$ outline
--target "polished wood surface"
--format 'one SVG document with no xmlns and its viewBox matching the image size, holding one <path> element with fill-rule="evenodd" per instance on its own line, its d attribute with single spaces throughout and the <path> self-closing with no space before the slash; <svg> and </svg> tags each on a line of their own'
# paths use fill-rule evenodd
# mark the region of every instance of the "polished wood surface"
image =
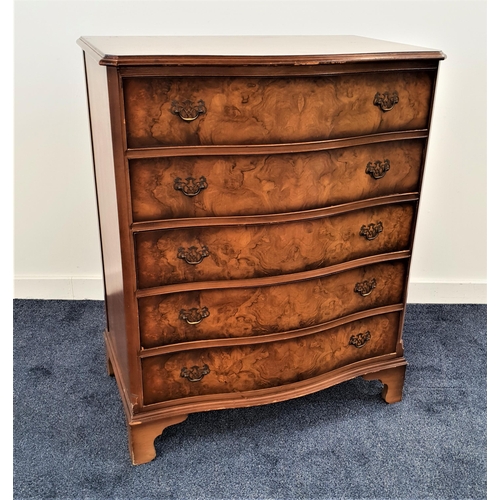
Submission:
<svg viewBox="0 0 500 500">
<path fill-rule="evenodd" d="M 435 50 L 352 37 L 235 37 L 231 46 L 220 37 L 88 37 L 77 42 L 84 49 L 105 284 L 107 327 L 105 334 L 108 373 L 115 376 L 127 420 L 132 463 L 146 463 L 155 457 L 154 439 L 167 427 L 183 421 L 189 413 L 270 403 L 303 396 L 357 376 L 383 381 L 382 396 L 389 404 L 401 400 L 406 362 L 403 352 L 402 333 L 411 256 L 439 61 L 445 56 Z"/>
<path fill-rule="evenodd" d="M 110 117 L 107 111 L 109 100 L 107 80 L 107 69 L 102 67 L 93 59 L 84 57 L 88 96 L 89 114 L 92 125 L 91 129 L 93 150 L 94 173 L 99 223 L 103 269 L 107 329 L 109 340 L 113 344 L 119 359 L 116 369 L 120 370 L 120 376 L 123 381 L 123 390 L 129 393 L 131 389 L 128 341 L 127 335 L 122 334 L 126 331 L 126 321 L 124 313 L 124 295 L 123 268 L 119 224 L 120 220 L 115 181 L 113 143 L 111 129 Z"/>
<path fill-rule="evenodd" d="M 156 456 L 156 451 L 154 445 L 154 441 L 163 431 L 167 427 L 183 422 L 187 417 L 187 415 L 180 415 L 178 416 L 142 422 L 133 422 L 128 425 L 129 445 L 129 449 L 133 465 L 139 465 L 152 461 Z"/>
<path fill-rule="evenodd" d="M 367 380 L 380 380 L 383 385 L 382 397 L 386 402 L 390 404 L 402 401 L 403 388 L 406 370 L 406 365 L 402 365 L 394 368 L 387 369 L 377 372 L 373 372 L 363 375 L 363 378 Z"/>
<path fill-rule="evenodd" d="M 341 75 L 333 77 L 284 78 L 127 78 L 123 79 L 128 146 L 134 148 L 164 145 L 208 145 L 317 141 L 353 135 L 363 135 L 390 131 L 427 128 L 430 106 L 433 78 L 430 72 L 399 72 L 395 73 L 372 73 L 357 75 Z M 174 102 L 182 103 L 188 100 L 195 104 L 202 100 L 206 111 L 188 123 L 172 112 Z M 374 104 L 375 96 L 386 92 L 398 94 L 399 100 L 389 112 Z"/>
<path fill-rule="evenodd" d="M 147 231 L 136 234 L 137 275 L 139 289 L 183 282 L 250 278 L 292 273 L 302 270 L 327 266 L 373 254 L 409 249 L 411 232 L 413 225 L 414 203 L 405 203 L 363 209 L 328 218 L 271 225 L 249 225 L 238 227 L 195 228 L 158 231 Z M 372 241 L 360 235 L 361 227 L 382 222 L 383 230 Z M 190 262 L 201 260 L 198 264 L 190 264 L 178 256 L 182 247 L 186 253 L 189 248 L 193 248 Z M 205 247 L 209 253 L 202 259 L 202 251 Z"/>
<path fill-rule="evenodd" d="M 332 330 L 281 342 L 273 342 L 257 345 L 226 348 L 199 349 L 150 358 L 143 359 L 143 375 L 145 391 L 144 399 L 146 404 L 198 395 L 234 392 L 244 392 L 292 383 L 323 374 L 334 369 L 359 360 L 395 352 L 399 326 L 399 312 L 387 315 L 377 316 L 347 324 Z M 207 365 L 209 372 L 198 381 L 192 381 L 181 375 L 183 368 L 202 367 Z M 362 347 L 356 347 L 351 340 L 361 334 L 367 339 Z"/>
<path fill-rule="evenodd" d="M 410 140 L 388 142 L 325 151 L 289 154 L 265 155 L 203 156 L 136 159 L 129 162 L 133 217 L 135 221 L 141 221 L 176 218 L 280 213 L 307 210 L 397 193 L 418 192 L 423 154 L 424 140 Z M 366 171 L 376 167 L 377 162 L 390 167 L 380 178 Z"/>
<path fill-rule="evenodd" d="M 443 59 L 445 56 L 440 50 L 383 40 L 378 40 L 357 36 L 341 35 L 311 36 L 307 35 L 279 36 L 200 36 L 90 36 L 82 37 L 76 42 L 104 65 L 119 65 L 123 67 L 141 65 L 206 64 L 224 65 L 251 64 L 283 64 L 292 65 L 315 62 L 319 64 L 335 63 L 384 61 L 388 60 Z"/>
<path fill-rule="evenodd" d="M 139 299 L 139 316 L 142 347 L 147 348 L 176 343 L 206 339 L 246 337 L 286 331 L 324 323 L 363 310 L 402 302 L 407 268 L 407 261 L 392 261 L 359 268 L 320 278 L 276 286 L 230 289 L 206 290 L 148 297 Z M 193 325 L 180 318 L 180 311 L 195 309 L 199 311 L 206 307 L 210 314 L 198 324 Z M 363 295 L 359 290 L 364 284 L 366 288 Z"/>
</svg>

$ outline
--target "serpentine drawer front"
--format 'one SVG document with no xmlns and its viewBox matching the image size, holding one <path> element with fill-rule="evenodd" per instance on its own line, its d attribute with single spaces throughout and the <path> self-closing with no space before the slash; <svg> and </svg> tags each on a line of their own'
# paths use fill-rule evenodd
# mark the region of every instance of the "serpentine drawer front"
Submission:
<svg viewBox="0 0 500 500">
<path fill-rule="evenodd" d="M 259 155 L 179 157 L 135 159 L 130 161 L 131 192 L 134 222 L 160 219 L 280 213 L 315 209 L 398 193 L 418 192 L 419 186 L 424 140 L 407 140 L 304 153 Z"/>
<path fill-rule="evenodd" d="M 403 302 L 405 280 L 408 262 L 404 259 L 365 266 L 313 279 L 301 280 L 278 285 L 250 287 L 248 281 L 243 288 L 202 290 L 139 298 L 139 314 L 142 347 L 147 348 L 176 343 L 208 339 L 255 336 L 292 330 L 320 324 L 364 310 Z"/>
<path fill-rule="evenodd" d="M 82 37 L 77 41 L 84 53 L 105 290 L 106 322 L 105 339 L 108 373 L 115 376 L 126 415 L 132 463 L 143 464 L 156 457 L 154 441 L 166 427 L 183 421 L 190 413 L 272 403 L 302 396 L 359 376 L 383 382 L 382 398 L 390 404 L 401 400 L 406 366 L 403 350 L 402 332 L 411 257 L 439 62 L 445 57 L 440 51 L 357 37 L 342 36 L 298 37 Z"/>
<path fill-rule="evenodd" d="M 369 73 L 329 77 L 269 78 L 124 78 L 125 115 L 128 125 L 128 144 L 130 148 L 152 147 L 162 145 L 208 145 L 295 142 L 324 140 L 360 134 L 427 128 L 432 88 L 432 76 L 427 72 L 409 72 Z"/>
<path fill-rule="evenodd" d="M 328 266 L 374 254 L 405 250 L 409 249 L 414 211 L 414 203 L 375 206 L 330 217 L 268 225 L 264 224 L 229 227 L 201 227 L 141 232 L 136 234 L 138 288 L 144 288 L 176 283 L 211 280 L 252 278 L 264 276 L 272 276 Z"/>
</svg>

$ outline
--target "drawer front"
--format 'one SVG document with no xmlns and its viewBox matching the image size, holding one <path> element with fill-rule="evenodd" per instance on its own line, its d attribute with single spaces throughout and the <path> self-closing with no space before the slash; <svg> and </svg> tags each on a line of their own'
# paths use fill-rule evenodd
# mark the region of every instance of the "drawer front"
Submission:
<svg viewBox="0 0 500 500">
<path fill-rule="evenodd" d="M 415 192 L 419 190 L 419 185 L 424 141 L 420 140 L 390 142 L 325 151 L 289 154 L 238 156 L 209 156 L 139 159 L 130 161 L 131 190 L 134 221 L 180 218 L 280 213 L 312 209 L 397 193 Z"/>
<path fill-rule="evenodd" d="M 199 145 L 263 144 L 314 141 L 393 131 L 427 128 L 432 89 L 433 73 L 424 71 L 404 71 L 398 72 L 353 74 L 324 77 L 259 78 L 253 77 L 189 77 L 184 78 L 150 77 L 123 78 L 128 147 L 135 148 L 162 146 Z"/>
<path fill-rule="evenodd" d="M 210 348 L 185 351 L 142 359 L 142 366 L 144 393 L 144 403 L 148 404 L 194 396 L 250 391 L 280 386 L 311 378 L 357 361 L 395 352 L 399 329 L 400 313 L 391 313 L 353 322 L 325 331 L 307 336 L 281 341 L 243 346 Z"/>
<path fill-rule="evenodd" d="M 245 337 L 288 331 L 320 324 L 367 309 L 402 303 L 407 270 L 407 261 L 397 261 L 366 266 L 321 278 L 299 282 L 265 287 L 207 290 L 139 298 L 139 312 L 142 348 L 149 348 L 182 342 L 211 339 Z"/>
<path fill-rule="evenodd" d="M 319 219 L 273 224 L 159 230 L 136 233 L 136 249 L 138 288 L 145 288 L 185 282 L 251 278 L 280 275 L 324 267 L 375 254 L 409 249 L 415 207 L 414 203 L 400 203 L 373 207 Z"/>
</svg>

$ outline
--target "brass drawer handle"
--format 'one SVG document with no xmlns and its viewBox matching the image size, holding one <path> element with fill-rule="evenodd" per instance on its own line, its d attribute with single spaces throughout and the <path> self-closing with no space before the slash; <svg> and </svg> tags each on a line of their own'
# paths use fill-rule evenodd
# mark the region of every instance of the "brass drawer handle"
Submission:
<svg viewBox="0 0 500 500">
<path fill-rule="evenodd" d="M 181 309 L 179 313 L 179 319 L 183 320 L 190 325 L 194 325 L 198 324 L 210 315 L 210 313 L 207 307 L 204 307 L 200 309 L 196 308 L 192 308 L 188 310 Z"/>
<path fill-rule="evenodd" d="M 194 246 L 189 247 L 187 250 L 183 247 L 179 247 L 177 257 L 184 260 L 187 264 L 192 265 L 196 265 L 202 263 L 203 259 L 209 256 L 210 254 L 208 247 L 204 244 L 199 250 L 198 247 Z"/>
<path fill-rule="evenodd" d="M 375 95 L 374 99 L 373 104 L 377 106 L 384 112 L 391 111 L 398 102 L 399 102 L 399 98 L 398 94 L 395 90 L 391 95 L 388 91 L 381 94 L 378 91 Z"/>
<path fill-rule="evenodd" d="M 363 297 L 369 296 L 372 293 L 376 286 L 376 280 L 377 279 L 373 278 L 370 280 L 365 280 L 361 282 L 356 283 L 354 290 L 354 292 L 359 294 Z"/>
<path fill-rule="evenodd" d="M 350 337 L 349 345 L 352 345 L 357 348 L 362 348 L 371 338 L 371 336 L 370 331 L 366 331 Z"/>
<path fill-rule="evenodd" d="M 209 367 L 205 363 L 202 367 L 196 366 L 196 365 L 190 368 L 184 367 L 181 370 L 180 375 L 182 378 L 186 378 L 189 382 L 197 382 L 203 379 L 204 376 L 210 373 Z"/>
<path fill-rule="evenodd" d="M 360 228 L 360 236 L 364 237 L 368 240 L 373 240 L 383 231 L 383 227 L 382 222 L 378 221 L 375 225 L 374 223 L 370 223 L 368 226 L 364 225 Z"/>
<path fill-rule="evenodd" d="M 179 176 L 174 181 L 174 189 L 180 191 L 185 195 L 189 197 L 193 197 L 199 194 L 202 190 L 207 188 L 208 184 L 205 177 L 202 175 L 198 181 L 192 177 L 187 177 L 184 182 Z"/>
<path fill-rule="evenodd" d="M 384 177 L 386 173 L 390 168 L 390 161 L 386 159 L 384 162 L 378 160 L 373 163 L 371 161 L 367 164 L 365 172 L 370 175 L 374 180 L 380 179 Z"/>
<path fill-rule="evenodd" d="M 171 109 L 172 114 L 177 115 L 183 120 L 187 122 L 190 122 L 197 119 L 200 115 L 206 113 L 206 109 L 205 104 L 203 100 L 199 100 L 196 105 L 192 101 L 186 100 L 181 103 L 173 99 Z"/>
</svg>

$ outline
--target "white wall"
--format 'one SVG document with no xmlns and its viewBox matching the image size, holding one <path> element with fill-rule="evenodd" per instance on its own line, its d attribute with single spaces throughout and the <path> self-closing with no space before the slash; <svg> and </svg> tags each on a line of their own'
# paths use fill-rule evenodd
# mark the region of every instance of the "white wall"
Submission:
<svg viewBox="0 0 500 500">
<path fill-rule="evenodd" d="M 82 35 L 123 35 L 352 34 L 441 49 L 448 58 L 441 64 L 412 269 L 409 301 L 414 302 L 484 303 L 486 299 L 486 1 L 397 0 L 389 1 L 281 1 L 277 0 L 175 1 L 16 0 L 15 6 L 15 119 L 14 222 L 15 296 L 19 298 L 102 298 L 101 267 L 82 56 L 75 40 Z"/>
</svg>

